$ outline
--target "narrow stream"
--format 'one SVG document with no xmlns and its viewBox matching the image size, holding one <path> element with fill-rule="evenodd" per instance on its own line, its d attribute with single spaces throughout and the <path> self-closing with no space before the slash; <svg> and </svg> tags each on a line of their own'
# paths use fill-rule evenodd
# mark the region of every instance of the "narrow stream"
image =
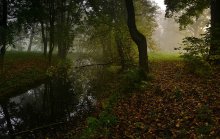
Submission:
<svg viewBox="0 0 220 139">
<path fill-rule="evenodd" d="M 42 127 L 46 127 L 52 125 L 61 124 L 72 120 L 76 120 L 76 116 L 77 117 L 83 116 L 89 113 L 96 104 L 96 99 L 92 92 L 94 92 L 93 87 L 95 81 L 98 80 L 98 76 L 103 69 L 98 67 L 86 69 L 74 70 L 68 77 L 54 78 L 49 81 L 44 81 L 40 86 L 31 89 L 27 91 L 22 94 L 8 99 L 1 103 L 0 108 L 0 138 L 9 138 L 9 134 L 13 134 L 17 137 L 27 138 L 34 132 L 25 132 L 28 131 L 33 131 L 37 129 Z"/>
</svg>

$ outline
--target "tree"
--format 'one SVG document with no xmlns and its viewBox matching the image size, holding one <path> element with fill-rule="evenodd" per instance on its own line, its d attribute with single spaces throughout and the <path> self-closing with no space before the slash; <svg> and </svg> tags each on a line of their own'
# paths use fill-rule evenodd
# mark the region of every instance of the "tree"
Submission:
<svg viewBox="0 0 220 139">
<path fill-rule="evenodd" d="M 131 41 L 129 41 L 129 33 L 126 24 L 125 2 L 121 1 L 112 0 L 92 1 L 92 0 L 87 3 L 87 6 L 85 10 L 86 11 L 86 9 L 92 8 L 93 10 L 86 12 L 87 17 L 88 18 L 87 23 L 87 27 L 95 29 L 90 34 L 90 38 L 93 39 L 93 43 L 96 39 L 101 44 L 103 51 L 103 55 L 105 58 L 105 62 L 113 61 L 121 64 L 122 70 L 123 70 L 127 69 L 131 60 L 129 56 Z"/>
<path fill-rule="evenodd" d="M 186 27 L 186 31 L 192 35 L 194 37 L 199 37 L 202 35 L 200 34 L 205 34 L 206 32 L 207 25 L 209 24 L 210 16 L 210 10 L 206 10 L 202 13 L 204 14 L 199 15 L 201 16 L 197 18 L 194 23 L 189 25 Z"/>
<path fill-rule="evenodd" d="M 210 36 L 211 40 L 210 47 L 209 55 L 210 59 L 213 59 L 214 58 L 217 63 L 220 63 L 220 58 L 218 58 L 220 55 L 220 41 L 219 43 L 220 37 L 220 14 L 218 14 L 220 11 L 219 12 L 220 1 L 218 0 L 194 0 L 196 1 L 188 0 L 179 0 L 173 1 L 169 0 L 165 0 L 165 4 L 167 5 L 166 13 L 166 17 L 171 17 L 175 15 L 175 13 L 181 13 L 179 17 L 178 15 L 177 21 L 182 27 L 186 27 L 188 24 L 192 24 L 204 11 L 206 9 L 210 8 L 211 14 L 210 25 L 211 23 L 210 32 Z"/>
<path fill-rule="evenodd" d="M 134 2 L 135 11 L 136 17 L 136 23 L 138 30 L 142 32 L 143 35 L 147 37 L 148 49 L 151 50 L 155 50 L 156 48 L 155 40 L 152 38 L 153 34 L 156 29 L 158 25 L 157 20 L 156 22 L 156 17 L 158 17 L 158 12 L 159 14 L 158 8 L 153 1 L 147 0 L 137 0 L 135 1 Z"/>
<path fill-rule="evenodd" d="M 57 41 L 58 49 L 58 56 L 63 59 L 65 59 L 70 47 L 71 47 L 75 36 L 75 31 L 78 27 L 76 26 L 79 26 L 82 15 L 84 14 L 82 10 L 82 3 L 84 2 L 69 0 L 64 0 L 62 1 L 58 1 L 57 4 L 58 5 L 56 11 L 57 9 L 56 30 L 57 32 L 55 36 Z"/>
<path fill-rule="evenodd" d="M 7 20 L 8 12 L 8 0 L 3 0 L 2 5 L 2 18 L 0 22 L 0 35 L 1 33 L 0 38 L 1 38 L 0 41 L 1 39 L 0 48 L 0 74 L 3 73 L 4 63 L 4 56 L 6 51 L 7 39 L 7 22 L 8 18 Z"/>
<path fill-rule="evenodd" d="M 34 37 L 35 33 L 35 28 L 36 28 L 34 24 L 31 26 L 30 39 L 29 41 L 28 50 L 26 51 L 30 52 L 31 50 Z"/>
<path fill-rule="evenodd" d="M 211 40 L 210 55 L 213 56 L 218 56 L 217 59 L 217 63 L 220 64 L 220 13 L 219 15 L 220 9 L 219 10 L 220 6 L 220 1 L 218 0 L 211 0 L 211 31 L 210 29 L 211 36 Z"/>
<path fill-rule="evenodd" d="M 53 51 L 55 47 L 58 47 L 58 56 L 61 58 L 65 58 L 74 38 L 74 31 L 77 27 L 76 24 L 78 24 L 80 19 L 80 15 L 82 14 L 80 11 L 82 7 L 81 7 L 83 2 L 81 1 L 69 0 L 58 1 L 60 0 L 54 0 L 56 1 L 50 0 L 47 1 L 43 0 L 21 0 L 17 1 L 13 1 L 13 4 L 17 10 L 16 14 L 17 22 L 21 29 L 25 29 L 29 26 L 36 25 L 35 27 L 41 29 L 42 42 L 43 42 L 44 49 L 44 54 L 46 57 L 48 48 L 49 47 L 48 55 L 49 63 L 51 63 L 51 58 Z M 33 37 L 33 35 L 30 35 L 30 47 Z"/>
<path fill-rule="evenodd" d="M 126 23 L 126 8 L 125 1 L 107 0 L 88 0 L 85 4 L 86 6 L 85 11 L 87 20 L 87 24 L 86 31 L 88 28 L 93 28 L 95 29 L 86 35 L 91 34 L 91 38 L 93 38 L 93 44 L 95 38 L 102 37 L 101 41 L 103 48 L 103 53 L 105 58 L 112 56 L 112 60 L 117 60 L 113 61 L 121 64 L 122 70 L 126 69 L 131 66 L 133 61 L 136 57 L 136 48 L 133 47 L 128 27 Z M 134 3 L 138 6 L 138 10 L 137 20 L 140 25 L 138 30 L 144 30 L 146 36 L 151 37 L 153 30 L 155 26 L 155 20 L 151 20 L 155 16 L 152 16 L 156 10 L 149 1 L 139 0 Z M 143 9 L 146 13 L 142 12 Z M 114 51 L 110 51 L 110 49 L 113 50 Z"/>
<path fill-rule="evenodd" d="M 138 31 L 136 25 L 135 17 L 135 13 L 134 9 L 133 0 L 125 0 L 127 12 L 127 26 L 128 26 L 131 37 L 138 47 L 139 57 L 139 67 L 142 72 L 149 72 L 148 61 L 147 46 L 147 42 L 145 36 Z"/>
</svg>

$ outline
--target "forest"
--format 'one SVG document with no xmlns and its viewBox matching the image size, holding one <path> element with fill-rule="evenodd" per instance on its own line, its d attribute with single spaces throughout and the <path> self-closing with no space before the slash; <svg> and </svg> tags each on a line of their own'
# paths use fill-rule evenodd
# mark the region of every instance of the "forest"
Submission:
<svg viewBox="0 0 220 139">
<path fill-rule="evenodd" d="M 220 0 L 110 0 L 0 0 L 0 138 L 5 139 L 155 139 L 184 138 L 197 139 L 220 139 L 220 16 L 219 12 Z"/>
</svg>

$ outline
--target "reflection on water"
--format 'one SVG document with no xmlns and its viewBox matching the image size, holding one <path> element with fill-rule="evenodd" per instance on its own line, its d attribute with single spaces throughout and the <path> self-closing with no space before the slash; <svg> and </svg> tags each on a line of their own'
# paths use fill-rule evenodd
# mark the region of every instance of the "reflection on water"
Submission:
<svg viewBox="0 0 220 139">
<path fill-rule="evenodd" d="M 85 71 L 80 71 L 79 75 L 76 70 L 72 75 L 67 78 L 56 78 L 46 82 L 41 85 L 26 92 L 16 97 L 10 98 L 3 103 L 1 101 L 0 112 L 0 138 L 5 138 L 11 134 L 16 134 L 21 132 L 30 130 L 44 126 L 56 123 L 64 122 L 72 120 L 76 116 L 80 116 L 87 112 L 96 104 L 96 99 L 91 95 L 92 84 L 96 77 L 96 75 L 91 72 Z"/>
</svg>

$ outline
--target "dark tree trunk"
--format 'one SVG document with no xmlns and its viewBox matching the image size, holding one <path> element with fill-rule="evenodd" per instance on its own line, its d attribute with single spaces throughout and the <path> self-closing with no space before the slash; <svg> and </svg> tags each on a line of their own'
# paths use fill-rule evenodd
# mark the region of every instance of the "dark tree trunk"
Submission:
<svg viewBox="0 0 220 139">
<path fill-rule="evenodd" d="M 214 62 L 220 64 L 220 58 L 215 58 L 216 56 L 220 56 L 220 13 L 219 15 L 220 9 L 219 11 L 220 5 L 220 0 L 211 0 L 211 40 L 210 53 L 211 61 L 215 60 L 214 61 Z"/>
<path fill-rule="evenodd" d="M 52 59 L 52 55 L 54 47 L 54 22 L 52 19 L 50 22 L 50 41 L 49 45 L 50 43 L 49 50 L 49 56 L 48 54 L 49 58 L 49 65 L 51 65 Z"/>
<path fill-rule="evenodd" d="M 138 31 L 136 25 L 135 17 L 135 13 L 134 9 L 133 0 L 125 0 L 127 12 L 127 23 L 132 40 L 135 42 L 138 47 L 139 57 L 139 67 L 141 71 L 148 73 L 149 71 L 148 63 L 147 46 L 147 42 L 145 36 Z"/>
<path fill-rule="evenodd" d="M 60 14 L 59 20 L 60 18 L 59 22 L 59 26 L 58 30 L 59 33 L 58 42 L 59 40 L 58 45 L 58 56 L 62 59 L 66 59 L 66 58 L 69 48 L 70 43 L 69 42 L 69 30 L 71 29 L 67 29 L 69 25 L 69 20 L 70 16 L 69 11 L 62 10 L 58 13 Z M 61 9 L 65 9 L 66 0 L 62 0 L 64 1 L 61 1 L 59 5 L 61 6 Z"/>
<path fill-rule="evenodd" d="M 64 50 L 65 44 L 64 46 L 65 40 L 65 35 L 64 37 L 65 31 L 64 32 L 65 28 L 66 27 L 64 27 L 66 23 L 65 21 L 64 12 L 66 11 L 62 10 L 59 12 L 59 16 L 58 29 L 58 33 L 59 31 L 58 35 L 57 39 L 58 37 L 58 55 L 62 60 L 65 56 L 64 55 Z M 60 1 L 59 5 L 62 6 L 59 8 L 63 9 L 64 8 L 63 1 Z"/>
<path fill-rule="evenodd" d="M 45 22 L 41 21 L 41 31 L 42 35 L 43 47 L 43 52 L 45 57 L 47 54 L 47 40 L 45 32 L 46 32 L 44 25 L 44 23 Z"/>
<path fill-rule="evenodd" d="M 28 50 L 26 51 L 31 52 L 32 45 L 35 32 L 35 25 L 33 25 L 32 24 L 30 37 L 28 49 Z"/>
<path fill-rule="evenodd" d="M 67 53 L 67 48 L 66 44 L 62 43 L 61 42 L 58 46 L 58 56 L 62 59 L 66 59 Z"/>
<path fill-rule="evenodd" d="M 49 32 L 50 37 L 49 50 L 49 55 L 48 53 L 49 61 L 49 65 L 51 65 L 52 59 L 52 55 L 54 47 L 54 40 L 55 26 L 54 27 L 55 19 L 54 2 L 55 1 L 51 0 L 50 1 L 49 5 L 50 3 L 49 9 L 50 7 L 50 34 Z"/>
<path fill-rule="evenodd" d="M 2 15 L 2 22 L 1 26 L 3 30 L 1 35 L 2 37 L 2 42 L 0 44 L 2 43 L 2 48 L 0 45 L 0 50 L 1 48 L 0 53 L 0 74 L 2 74 L 4 69 L 4 56 L 6 51 L 7 37 L 7 17 L 8 5 L 7 7 L 8 3 L 7 0 L 3 0 L 2 5 L 3 3 L 3 7 L 2 10 L 3 8 Z"/>
</svg>

